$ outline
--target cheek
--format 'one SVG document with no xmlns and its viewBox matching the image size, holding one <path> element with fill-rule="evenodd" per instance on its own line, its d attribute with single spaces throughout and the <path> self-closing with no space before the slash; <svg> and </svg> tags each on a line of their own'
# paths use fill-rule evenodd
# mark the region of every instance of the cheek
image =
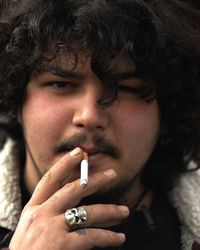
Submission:
<svg viewBox="0 0 200 250">
<path fill-rule="evenodd" d="M 126 164 L 130 164 L 130 162 L 134 164 L 135 168 L 141 168 L 141 167 L 149 157 L 155 146 L 159 132 L 159 111 L 158 106 L 156 102 L 151 104 L 135 105 L 131 108 L 131 107 L 125 109 L 120 112 L 118 116 L 118 128 L 116 134 L 118 136 L 118 140 L 120 144 L 121 150 L 123 153 L 124 160 Z"/>
<path fill-rule="evenodd" d="M 25 103 L 23 107 L 22 116 L 22 118 L 25 124 L 23 125 L 28 126 L 25 128 L 29 130 L 33 129 L 33 132 L 36 128 L 38 132 L 42 130 L 43 132 L 51 130 L 52 132 L 57 131 L 56 127 L 62 127 L 62 126 L 66 121 L 67 116 L 69 120 L 69 114 L 66 113 L 66 110 L 59 99 L 58 100 L 50 98 L 47 97 L 49 96 L 42 95 L 42 96 L 35 94 L 34 99 L 30 97 L 28 99 Z M 30 127 L 31 129 L 28 128 Z"/>
<path fill-rule="evenodd" d="M 154 134 L 159 128 L 160 119 L 159 110 L 158 106 L 156 102 L 154 102 L 150 104 L 145 103 L 141 103 L 137 105 L 135 104 L 132 106 L 122 108 L 115 112 L 120 127 L 123 127 L 123 132 L 128 133 L 135 135 L 136 132 L 144 132 L 144 136 L 146 134 Z"/>
<path fill-rule="evenodd" d="M 70 110 L 65 108 L 63 103 L 59 100 L 53 100 L 43 95 L 42 96 L 34 94 L 34 100 L 30 97 L 24 104 L 22 112 L 22 120 L 24 128 L 26 139 L 34 153 L 44 154 L 45 152 L 48 157 L 50 154 L 52 149 L 57 141 L 59 141 L 62 137 L 69 122 L 70 118 Z"/>
</svg>

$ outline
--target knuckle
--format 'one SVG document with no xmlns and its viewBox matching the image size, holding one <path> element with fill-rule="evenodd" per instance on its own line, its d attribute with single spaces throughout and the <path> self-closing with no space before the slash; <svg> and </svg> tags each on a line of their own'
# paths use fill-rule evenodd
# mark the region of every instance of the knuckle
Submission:
<svg viewBox="0 0 200 250">
<path fill-rule="evenodd" d="M 48 170 L 43 176 L 42 175 L 41 182 L 46 182 L 51 180 L 51 175 L 52 177 L 51 170 L 52 169 Z"/>
<path fill-rule="evenodd" d="M 108 231 L 104 230 L 100 230 L 96 229 L 93 232 L 92 236 L 92 240 L 95 244 L 97 246 L 103 248 L 107 247 L 112 245 L 112 233 Z"/>
<path fill-rule="evenodd" d="M 94 242 L 99 242 L 100 238 L 99 235 L 100 237 L 99 230 L 95 229 L 93 229 L 92 234 L 91 240 Z"/>
<path fill-rule="evenodd" d="M 74 182 L 68 182 L 70 183 L 66 183 L 64 187 L 64 190 L 68 192 L 75 192 L 75 191 L 77 187 L 76 183 Z"/>
<path fill-rule="evenodd" d="M 26 204 L 22 211 L 21 215 L 22 217 L 26 217 L 27 221 L 28 219 L 29 221 L 32 216 L 33 211 L 34 211 L 33 207 L 32 207 L 27 204 L 27 206 Z"/>
<path fill-rule="evenodd" d="M 86 205 L 82 206 L 86 211 L 87 215 L 87 218 L 90 218 L 92 213 L 92 207 L 90 206 L 84 206 Z"/>
<path fill-rule="evenodd" d="M 43 217 L 41 209 L 37 207 L 32 207 L 28 205 L 26 205 L 23 210 L 21 216 L 21 220 L 27 223 L 25 224 L 28 226 L 32 225 L 37 222 L 42 220 Z"/>
<path fill-rule="evenodd" d="M 35 221 L 39 218 L 41 218 L 42 214 L 41 215 L 41 210 L 37 208 L 35 208 L 30 210 L 29 210 L 28 214 L 27 214 L 29 218 L 30 221 Z"/>
</svg>

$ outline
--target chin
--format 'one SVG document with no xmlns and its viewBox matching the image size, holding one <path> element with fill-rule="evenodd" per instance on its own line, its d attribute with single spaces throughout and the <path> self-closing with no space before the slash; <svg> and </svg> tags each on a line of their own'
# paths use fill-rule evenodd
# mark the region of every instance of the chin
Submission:
<svg viewBox="0 0 200 250">
<path fill-rule="evenodd" d="M 129 184 L 125 183 L 127 184 L 116 185 L 116 186 L 109 189 L 100 191 L 96 193 L 82 199 L 79 205 L 81 206 L 82 205 L 101 204 L 121 204 L 122 202 L 122 198 L 126 192 L 126 191 L 129 187 Z"/>
</svg>

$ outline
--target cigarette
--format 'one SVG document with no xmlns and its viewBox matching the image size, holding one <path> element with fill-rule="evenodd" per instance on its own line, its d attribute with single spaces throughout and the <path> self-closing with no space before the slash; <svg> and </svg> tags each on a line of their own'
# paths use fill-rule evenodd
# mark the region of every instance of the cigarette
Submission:
<svg viewBox="0 0 200 250">
<path fill-rule="evenodd" d="M 87 187 L 88 183 L 88 153 L 84 152 L 83 153 L 83 160 L 81 162 L 80 173 L 81 171 L 80 176 L 80 185 L 82 189 L 83 187 L 83 189 Z"/>
</svg>

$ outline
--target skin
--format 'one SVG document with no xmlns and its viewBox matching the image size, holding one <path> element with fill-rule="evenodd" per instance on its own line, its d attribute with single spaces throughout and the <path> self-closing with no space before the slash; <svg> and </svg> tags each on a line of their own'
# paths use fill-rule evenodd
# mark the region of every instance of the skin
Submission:
<svg viewBox="0 0 200 250">
<path fill-rule="evenodd" d="M 148 104 L 137 95 L 120 89 L 117 98 L 111 105 L 101 106 L 98 102 L 102 95 L 103 89 L 101 80 L 90 70 L 90 57 L 84 57 L 73 70 L 73 76 L 61 76 L 48 70 L 39 74 L 33 74 L 27 86 L 25 100 L 18 117 L 23 127 L 27 145 L 27 157 L 24 178 L 27 188 L 33 195 L 24 210 L 16 231 L 10 245 L 10 249 L 90 249 L 94 247 L 117 246 L 123 243 L 125 239 L 124 234 L 118 234 L 102 228 L 117 224 L 129 215 L 128 208 L 132 207 L 143 189 L 139 179 L 139 174 L 154 149 L 159 133 L 159 109 L 156 100 Z M 122 197 L 126 206 L 96 204 L 85 206 L 88 214 L 88 220 L 83 229 L 71 232 L 70 228 L 66 229 L 66 225 L 63 214 L 68 208 L 76 207 L 83 198 L 100 193 L 104 193 L 129 185 L 129 190 Z M 83 154 L 83 150 L 89 153 L 89 186 L 85 189 L 81 189 L 79 181 L 80 173 L 80 163 Z M 54 152 L 57 144 L 70 138 L 75 135 L 85 135 L 73 152 Z M 71 57 L 60 57 L 48 66 L 61 68 L 66 72 L 71 71 L 73 67 Z M 96 135 L 117 148 L 117 155 L 113 156 L 101 149 L 93 139 Z M 136 70 L 134 63 L 125 59 L 116 67 L 116 73 L 125 73 Z M 119 81 L 119 86 L 140 87 L 143 79 L 132 77 Z"/>
</svg>

